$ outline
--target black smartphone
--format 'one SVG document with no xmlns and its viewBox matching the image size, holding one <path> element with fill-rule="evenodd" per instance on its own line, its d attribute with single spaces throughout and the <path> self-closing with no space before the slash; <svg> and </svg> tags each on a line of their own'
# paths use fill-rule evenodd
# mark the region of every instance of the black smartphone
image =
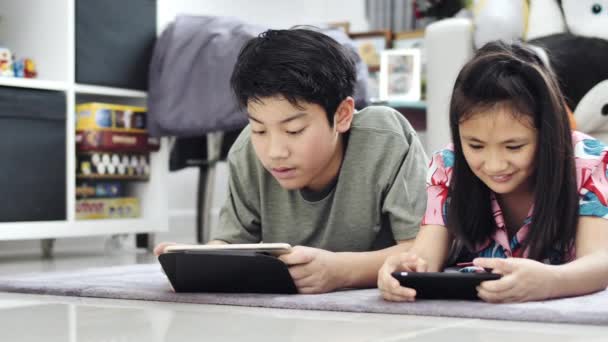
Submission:
<svg viewBox="0 0 608 342">
<path fill-rule="evenodd" d="M 416 298 L 427 299 L 478 299 L 476 287 L 484 281 L 501 279 L 501 274 L 487 273 L 488 272 L 476 273 L 450 272 L 395 272 L 391 274 L 399 281 L 402 286 L 414 289 L 416 290 Z"/>
</svg>

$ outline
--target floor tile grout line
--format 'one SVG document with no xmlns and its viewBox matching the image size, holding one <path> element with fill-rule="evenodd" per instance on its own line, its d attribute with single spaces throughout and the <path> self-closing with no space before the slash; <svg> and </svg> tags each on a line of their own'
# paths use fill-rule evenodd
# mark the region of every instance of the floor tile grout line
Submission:
<svg viewBox="0 0 608 342">
<path fill-rule="evenodd" d="M 464 321 L 460 321 L 449 324 L 439 327 L 434 327 L 412 332 L 407 333 L 400 335 L 394 336 L 384 339 L 376 340 L 374 341 L 381 342 L 391 342 L 402 341 L 406 339 L 408 340 L 412 338 L 424 335 L 443 330 L 449 328 L 457 327 L 467 325 L 475 321 L 478 321 L 478 319 L 467 319 Z"/>
</svg>

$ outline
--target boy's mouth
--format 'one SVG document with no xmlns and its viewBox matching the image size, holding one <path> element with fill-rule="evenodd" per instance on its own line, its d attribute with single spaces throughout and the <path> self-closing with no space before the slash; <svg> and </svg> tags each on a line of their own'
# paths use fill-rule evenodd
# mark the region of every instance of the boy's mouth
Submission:
<svg viewBox="0 0 608 342">
<path fill-rule="evenodd" d="M 273 168 L 271 169 L 271 173 L 277 178 L 281 179 L 285 179 L 292 178 L 295 174 L 295 168 L 281 167 L 276 167 L 278 168 Z"/>
</svg>

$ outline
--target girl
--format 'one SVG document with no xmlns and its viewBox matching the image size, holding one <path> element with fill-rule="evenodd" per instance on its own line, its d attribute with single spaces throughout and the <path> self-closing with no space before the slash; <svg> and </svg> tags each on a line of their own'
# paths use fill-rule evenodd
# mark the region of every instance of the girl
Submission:
<svg viewBox="0 0 608 342">
<path fill-rule="evenodd" d="M 421 229 L 410 252 L 388 258 L 379 272 L 378 286 L 387 301 L 414 301 L 415 290 L 402 287 L 390 274 L 395 271 L 441 271 L 444 266 L 459 262 L 473 262 L 475 266 L 492 269 L 503 276 L 500 280 L 483 282 L 477 289 L 480 298 L 489 302 L 517 302 L 586 294 L 604 289 L 608 286 L 608 180 L 607 176 L 608 148 L 595 139 L 570 129 L 565 103 L 554 76 L 531 50 L 521 45 L 493 42 L 482 47 L 460 73 L 453 90 L 450 112 L 450 121 L 453 145 L 435 154 L 431 163 L 427 183 L 428 202 Z"/>
</svg>

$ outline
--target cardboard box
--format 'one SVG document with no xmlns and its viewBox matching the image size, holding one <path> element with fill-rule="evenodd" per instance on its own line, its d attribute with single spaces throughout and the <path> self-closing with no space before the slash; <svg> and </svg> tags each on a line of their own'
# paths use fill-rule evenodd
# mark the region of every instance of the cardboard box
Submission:
<svg viewBox="0 0 608 342">
<path fill-rule="evenodd" d="M 125 191 L 125 187 L 123 183 L 119 181 L 102 181 L 100 182 L 88 181 L 77 182 L 76 191 L 76 197 L 80 199 L 83 198 L 113 198 L 124 197 Z"/>
<path fill-rule="evenodd" d="M 76 147 L 78 151 L 97 151 L 120 152 L 143 152 L 158 151 L 160 147 L 160 139 L 151 137 L 146 133 L 117 132 L 109 131 L 88 130 L 76 131 Z"/>
<path fill-rule="evenodd" d="M 140 217 L 140 207 L 138 198 L 128 197 L 123 198 L 105 199 L 84 199 L 76 200 L 76 219 L 112 219 L 135 218 Z"/>
<path fill-rule="evenodd" d="M 142 107 L 92 102 L 81 104 L 76 106 L 77 119 L 76 130 L 105 130 L 118 132 L 147 133 L 147 117 L 146 108 Z"/>
</svg>

